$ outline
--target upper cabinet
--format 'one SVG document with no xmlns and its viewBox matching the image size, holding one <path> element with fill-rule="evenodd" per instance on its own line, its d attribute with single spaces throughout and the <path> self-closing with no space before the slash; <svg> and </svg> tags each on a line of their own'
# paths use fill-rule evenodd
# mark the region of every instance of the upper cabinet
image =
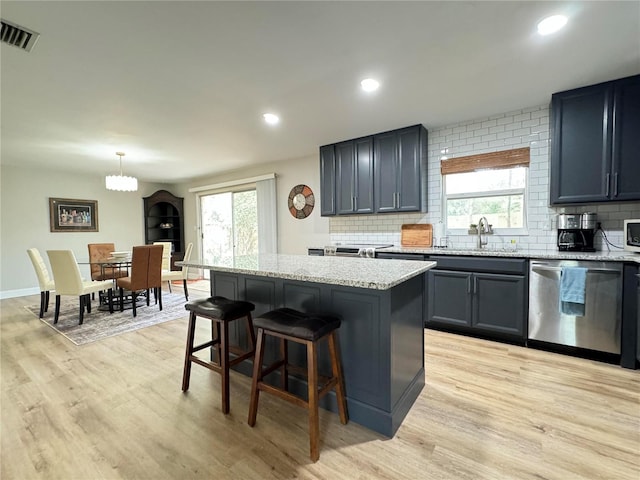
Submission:
<svg viewBox="0 0 640 480">
<path fill-rule="evenodd" d="M 426 211 L 426 204 L 423 200 L 426 194 L 426 169 L 427 131 L 421 124 L 401 129 L 320 147 L 321 205 L 321 216 L 353 214 Z"/>
<path fill-rule="evenodd" d="M 373 213 L 373 141 L 372 136 L 339 143 L 335 145 L 336 165 L 336 192 L 337 214 Z"/>
<path fill-rule="evenodd" d="M 335 192 L 336 184 L 335 182 L 336 168 L 335 149 L 333 145 L 328 145 L 320 148 L 320 171 L 321 193 L 320 204 L 322 216 L 336 215 L 336 197 Z"/>
<path fill-rule="evenodd" d="M 422 168 L 426 163 L 427 141 L 427 133 L 423 126 L 419 125 L 380 134 L 374 136 L 375 194 L 375 209 L 376 213 L 421 211 L 422 206 Z"/>
<path fill-rule="evenodd" d="M 171 242 L 172 246 L 171 257 L 171 268 L 175 269 L 174 263 L 183 259 L 184 253 L 183 197 L 177 197 L 165 190 L 159 190 L 150 196 L 143 198 L 144 204 L 145 228 L 145 242 L 148 244 L 158 241 Z"/>
<path fill-rule="evenodd" d="M 551 114 L 552 141 L 550 181 L 550 204 L 599 203 L 611 201 L 640 200 L 640 112 L 640 75 L 630 77 L 552 95 Z"/>
</svg>

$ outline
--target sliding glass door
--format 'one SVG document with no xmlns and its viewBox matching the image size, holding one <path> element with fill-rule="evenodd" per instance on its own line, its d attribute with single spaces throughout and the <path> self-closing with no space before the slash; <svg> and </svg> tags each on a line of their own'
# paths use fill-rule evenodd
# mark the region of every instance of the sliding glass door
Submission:
<svg viewBox="0 0 640 480">
<path fill-rule="evenodd" d="M 202 240 L 202 258 L 205 263 L 218 261 L 230 257 L 254 254 L 258 254 L 258 230 L 256 189 L 242 191 L 218 193 L 200 196 L 200 220 Z M 208 276 L 209 271 L 205 269 L 205 276 Z"/>
</svg>

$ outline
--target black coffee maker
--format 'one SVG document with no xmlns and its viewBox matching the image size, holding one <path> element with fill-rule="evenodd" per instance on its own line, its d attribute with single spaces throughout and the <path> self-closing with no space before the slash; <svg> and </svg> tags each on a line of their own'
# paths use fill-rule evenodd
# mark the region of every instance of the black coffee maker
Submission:
<svg viewBox="0 0 640 480">
<path fill-rule="evenodd" d="M 559 251 L 570 251 L 595 252 L 594 243 L 594 239 L 597 229 L 596 214 L 591 212 L 579 214 L 558 214 L 557 245 Z"/>
</svg>

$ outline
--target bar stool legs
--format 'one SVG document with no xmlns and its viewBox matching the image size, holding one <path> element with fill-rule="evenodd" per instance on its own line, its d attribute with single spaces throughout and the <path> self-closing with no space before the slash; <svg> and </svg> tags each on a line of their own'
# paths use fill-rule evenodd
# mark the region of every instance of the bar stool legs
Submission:
<svg viewBox="0 0 640 480">
<path fill-rule="evenodd" d="M 192 363 L 196 363 L 220 374 L 221 378 L 221 408 L 224 414 L 228 414 L 230 405 L 229 380 L 230 367 L 254 356 L 256 342 L 251 313 L 254 308 L 253 304 L 246 302 L 235 302 L 222 297 L 210 297 L 212 298 L 186 303 L 185 308 L 191 311 L 189 319 L 182 386 L 182 391 L 185 392 L 189 389 L 191 368 Z M 244 351 L 238 347 L 229 345 L 229 322 L 245 317 L 249 342 L 249 350 Z M 211 320 L 212 335 L 211 340 L 199 345 L 194 345 L 195 341 L 196 320 L 198 316 Z M 212 350 L 210 362 L 195 355 L 196 351 L 217 346 L 217 359 L 214 363 Z M 236 358 L 230 359 L 230 352 L 235 354 Z"/>
<path fill-rule="evenodd" d="M 337 342 L 336 329 L 340 322 L 332 317 L 326 317 L 338 324 L 325 329 L 318 328 L 306 332 L 305 338 L 290 335 L 291 327 L 290 323 L 292 312 L 303 321 L 307 319 L 304 314 L 286 309 L 281 309 L 266 314 L 254 320 L 258 329 L 248 420 L 249 425 L 253 427 L 256 422 L 260 391 L 270 393 L 290 402 L 308 409 L 309 421 L 310 451 L 310 459 L 315 462 L 319 459 L 319 399 L 333 389 L 335 389 L 340 420 L 342 424 L 346 424 L 348 420 L 347 408 L 345 396 L 344 383 Z M 307 365 L 308 397 L 307 401 L 288 392 L 286 388 L 286 381 L 288 366 L 286 352 L 288 340 L 305 345 L 307 349 Z M 317 345 L 322 338 L 327 338 L 332 366 L 332 375 L 319 389 L 318 385 L 320 378 L 318 372 Z M 266 368 L 263 368 L 265 337 L 268 335 L 280 338 L 281 358 Z M 280 368 L 283 378 L 281 389 L 264 382 L 263 378 L 268 374 Z M 277 316 L 284 311 L 284 319 Z"/>
</svg>

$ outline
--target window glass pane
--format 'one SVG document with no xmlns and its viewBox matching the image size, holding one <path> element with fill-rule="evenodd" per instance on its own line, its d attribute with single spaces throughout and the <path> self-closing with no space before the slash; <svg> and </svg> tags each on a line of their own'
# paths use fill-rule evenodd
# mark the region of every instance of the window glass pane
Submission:
<svg viewBox="0 0 640 480">
<path fill-rule="evenodd" d="M 205 262 L 218 262 L 234 256 L 257 254 L 258 250 L 257 196 L 255 190 L 237 192 L 228 192 L 201 196 L 202 253 L 202 257 Z M 209 270 L 205 270 L 206 278 Z"/>
<path fill-rule="evenodd" d="M 487 170 L 474 172 L 451 174 L 445 176 L 447 194 L 455 194 L 481 192 L 486 192 L 518 188 L 525 188 L 526 174 L 526 167 L 516 167 L 518 168 Z"/>
<path fill-rule="evenodd" d="M 256 190 L 234 193 L 233 200 L 233 211 L 235 242 L 235 254 L 238 256 L 254 254 L 258 254 L 258 231 Z"/>
<path fill-rule="evenodd" d="M 447 227 L 452 229 L 459 228 L 468 229 L 470 224 L 477 224 L 481 216 L 487 217 L 488 223 L 495 228 L 524 228 L 524 218 L 523 211 L 524 195 L 518 194 L 516 195 L 508 195 L 488 197 L 459 199 L 447 199 Z"/>
</svg>

